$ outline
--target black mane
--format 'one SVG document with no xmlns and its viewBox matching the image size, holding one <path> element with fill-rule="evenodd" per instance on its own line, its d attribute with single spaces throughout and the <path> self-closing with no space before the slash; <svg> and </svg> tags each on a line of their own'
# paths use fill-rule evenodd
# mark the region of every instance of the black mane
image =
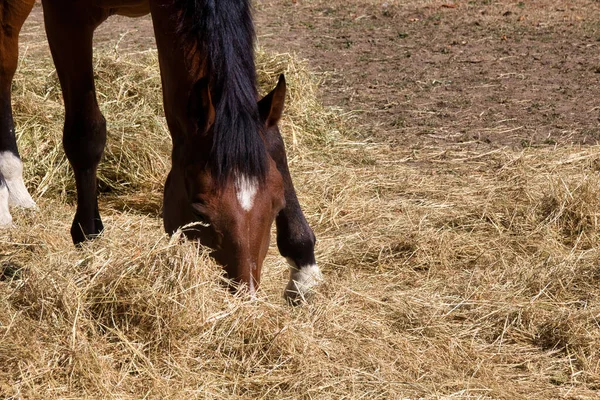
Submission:
<svg viewBox="0 0 600 400">
<path fill-rule="evenodd" d="M 203 74 L 208 77 L 211 95 L 215 109 L 214 135 L 212 151 L 209 164 L 214 175 L 221 184 L 234 172 L 239 172 L 251 177 L 264 181 L 268 167 L 266 150 L 260 134 L 260 121 L 257 103 L 256 72 L 254 60 L 254 42 L 255 36 L 250 0 L 174 0 L 175 7 L 179 10 L 178 29 L 187 48 L 193 49 L 191 57 L 199 59 Z"/>
</svg>

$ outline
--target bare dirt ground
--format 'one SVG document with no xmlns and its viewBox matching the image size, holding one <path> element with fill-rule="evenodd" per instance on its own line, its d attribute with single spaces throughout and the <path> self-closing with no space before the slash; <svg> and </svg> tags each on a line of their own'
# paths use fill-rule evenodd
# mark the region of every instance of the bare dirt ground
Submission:
<svg viewBox="0 0 600 400">
<path fill-rule="evenodd" d="M 529 2 L 507 1 L 301 1 L 282 0 L 257 2 L 257 17 L 260 43 L 272 49 L 293 51 L 307 58 L 315 68 L 329 75 L 322 88 L 325 103 L 359 111 L 365 137 L 400 145 L 473 143 L 478 146 L 509 146 L 514 147 L 576 143 L 596 143 L 600 136 L 599 126 L 600 28 L 599 24 L 600 4 L 593 1 L 543 1 Z"/>
<path fill-rule="evenodd" d="M 558 1 L 519 2 L 515 1 L 386 1 L 364 0 L 334 1 L 310 0 L 263 0 L 255 3 L 255 14 L 259 44 L 272 51 L 295 53 L 306 59 L 315 71 L 326 75 L 321 89 L 324 103 L 355 112 L 361 125 L 363 138 L 403 146 L 435 145 L 441 146 L 458 144 L 494 148 L 500 146 L 520 147 L 578 143 L 595 145 L 600 139 L 600 16 L 600 4 L 596 1 L 577 1 L 566 3 Z M 97 44 L 120 37 L 119 46 L 123 51 L 154 47 L 152 26 L 149 17 L 134 19 L 114 17 L 98 29 L 95 39 Z M 39 4 L 30 17 L 30 23 L 37 25 L 43 19 Z"/>
</svg>

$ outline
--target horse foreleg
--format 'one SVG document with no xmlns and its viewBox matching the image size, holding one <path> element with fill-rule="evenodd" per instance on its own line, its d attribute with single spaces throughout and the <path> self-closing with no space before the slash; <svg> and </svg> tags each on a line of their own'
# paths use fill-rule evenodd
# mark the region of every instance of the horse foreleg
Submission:
<svg viewBox="0 0 600 400">
<path fill-rule="evenodd" d="M 284 296 L 290 303 L 295 304 L 304 299 L 312 293 L 314 287 L 319 284 L 322 279 L 322 274 L 315 260 L 314 249 L 316 241 L 315 236 L 304 215 L 298 200 L 289 170 L 284 144 L 278 128 L 270 128 L 267 137 L 268 150 L 283 178 L 286 204 L 284 208 L 276 217 L 277 237 L 277 243 L 280 254 L 290 263 L 290 279 L 284 291 Z"/>
<path fill-rule="evenodd" d="M 71 235 L 74 243 L 78 244 L 87 239 L 94 238 L 102 232 L 103 226 L 99 213 L 97 199 L 97 183 L 96 172 L 103 153 L 106 140 L 106 122 L 98 106 L 93 77 L 92 54 L 92 38 L 95 27 L 101 22 L 103 15 L 82 15 L 73 2 L 43 1 L 45 23 L 48 40 L 61 85 L 65 106 L 65 121 L 63 135 L 64 150 L 75 174 L 77 193 L 77 209 L 71 229 Z"/>
<path fill-rule="evenodd" d="M 19 206 L 29 208 L 36 206 L 25 186 L 22 177 L 22 166 L 16 142 L 11 103 L 11 85 L 18 63 L 18 37 L 22 26 L 33 6 L 34 0 L 6 0 L 0 7 L 0 226 L 11 226 L 12 220 L 8 206 Z"/>
</svg>

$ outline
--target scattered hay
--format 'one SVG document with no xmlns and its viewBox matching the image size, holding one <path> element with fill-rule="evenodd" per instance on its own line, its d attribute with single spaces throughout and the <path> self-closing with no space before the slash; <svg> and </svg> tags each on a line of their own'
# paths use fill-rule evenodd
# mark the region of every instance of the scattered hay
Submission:
<svg viewBox="0 0 600 400">
<path fill-rule="evenodd" d="M 50 59 L 25 57 L 15 84 L 16 117 L 28 184 L 42 210 L 37 213 L 15 210 L 16 229 L 3 232 L 0 242 L 0 395 L 9 398 L 359 398 L 595 398 L 600 390 L 599 260 L 597 212 L 599 208 L 598 147 L 480 151 L 458 148 L 390 148 L 386 144 L 358 142 L 346 114 L 322 106 L 318 100 L 318 79 L 293 55 L 275 55 L 259 50 L 258 61 L 262 94 L 273 88 L 278 74 L 285 71 L 290 89 L 286 116 L 282 125 L 299 196 L 319 239 L 318 256 L 327 278 L 313 304 L 291 309 L 280 299 L 288 270 L 274 248 L 267 259 L 259 299 L 253 302 L 230 295 L 221 284 L 222 272 L 197 245 L 163 235 L 159 217 L 161 189 L 169 163 L 169 139 L 161 109 L 156 52 L 120 55 L 102 49 L 96 58 L 98 91 L 109 126 L 109 144 L 101 169 L 101 206 L 107 229 L 104 236 L 76 251 L 67 235 L 73 211 L 74 186 L 60 143 L 63 108 Z"/>
<path fill-rule="evenodd" d="M 112 200 L 118 202 L 120 195 L 131 194 L 126 203 L 130 209 L 159 210 L 162 197 L 160 191 L 169 168 L 170 139 L 161 107 L 162 101 L 157 55 L 154 50 L 118 58 L 114 55 L 105 54 L 96 58 L 95 64 L 97 92 L 102 112 L 107 118 L 108 139 L 103 161 L 99 169 L 98 176 L 100 193 L 116 196 Z M 19 119 L 21 128 L 19 142 L 23 160 L 37 160 L 26 164 L 25 174 L 30 178 L 34 197 L 56 197 L 73 202 L 75 194 L 75 183 L 62 147 L 62 127 L 64 112 L 58 79 L 49 57 L 25 59 L 14 82 L 15 114 Z"/>
</svg>

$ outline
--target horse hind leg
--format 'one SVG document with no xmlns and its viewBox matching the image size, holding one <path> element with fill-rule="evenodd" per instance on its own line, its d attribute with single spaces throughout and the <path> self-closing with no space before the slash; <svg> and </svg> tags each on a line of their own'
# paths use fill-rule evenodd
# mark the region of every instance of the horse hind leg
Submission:
<svg viewBox="0 0 600 400">
<path fill-rule="evenodd" d="M 59 1 L 43 1 L 46 30 L 52 54 L 62 88 L 65 107 L 65 121 L 63 135 L 63 144 L 65 152 L 74 172 L 77 192 L 77 207 L 71 230 L 72 239 L 76 245 L 88 239 L 94 238 L 104 231 L 98 208 L 97 195 L 97 167 L 102 157 L 106 141 L 106 122 L 98 106 L 94 84 L 92 60 L 92 41 L 94 29 L 106 16 L 87 5 L 80 10 L 75 3 L 69 3 L 72 8 L 67 7 Z"/>
<path fill-rule="evenodd" d="M 18 62 L 18 38 L 22 25 L 29 14 L 34 4 L 34 0 L 24 0 L 20 1 L 5 1 L 0 8 L 0 226 L 11 226 L 12 220 L 8 206 L 18 206 L 28 208 L 34 208 L 35 204 L 25 186 L 22 176 L 22 164 L 20 159 L 16 141 L 11 102 L 11 86 Z"/>
</svg>

